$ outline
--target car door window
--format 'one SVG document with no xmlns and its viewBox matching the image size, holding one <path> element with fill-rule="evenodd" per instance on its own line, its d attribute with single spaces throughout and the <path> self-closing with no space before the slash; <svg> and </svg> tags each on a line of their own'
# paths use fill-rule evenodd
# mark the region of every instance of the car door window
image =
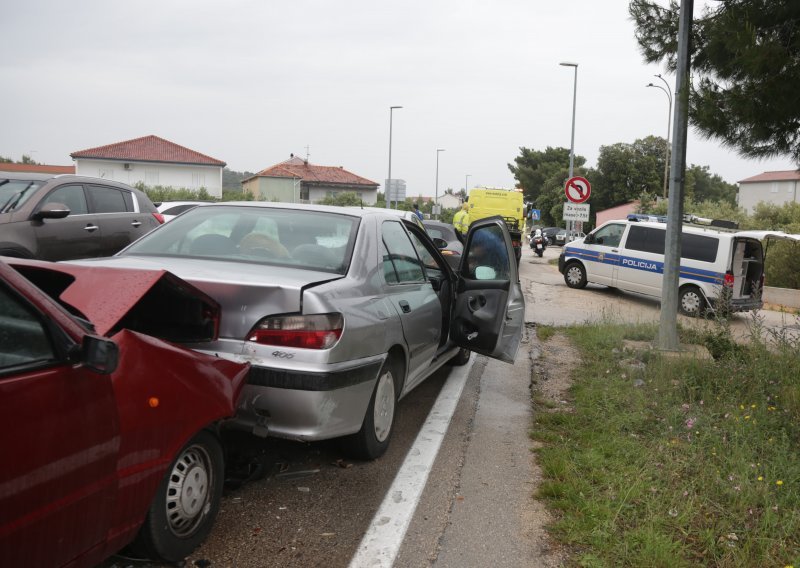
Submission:
<svg viewBox="0 0 800 568">
<path fill-rule="evenodd" d="M 122 190 L 108 187 L 92 185 L 88 187 L 92 206 L 93 213 L 112 213 L 127 212 L 129 209 Z"/>
<path fill-rule="evenodd" d="M 613 223 L 615 224 L 606 225 L 595 232 L 594 239 L 595 243 L 600 245 L 612 247 L 620 246 L 619 245 L 626 225 Z"/>
<path fill-rule="evenodd" d="M 58 203 L 66 205 L 69 209 L 71 215 L 88 214 L 88 209 L 87 202 L 83 187 L 82 185 L 66 185 L 57 188 L 48 195 L 44 204 Z"/>
<path fill-rule="evenodd" d="M 468 245 L 468 253 L 467 272 L 469 277 L 479 280 L 496 280 L 508 279 L 510 274 L 509 259 L 502 230 L 498 225 L 488 225 L 474 231 L 472 238 Z"/>
<path fill-rule="evenodd" d="M 387 221 L 382 224 L 382 237 L 386 252 L 384 256 L 384 275 L 390 271 L 387 261 L 395 273 L 395 282 L 401 283 L 408 282 L 418 282 L 426 280 L 422 264 L 417 255 L 416 250 L 405 230 L 399 222 Z M 391 282 L 388 277 L 386 282 Z"/>
<path fill-rule="evenodd" d="M 17 369 L 50 361 L 55 358 L 53 349 L 47 332 L 40 318 L 18 297 L 14 295 L 4 286 L 0 285 L 0 375 L 12 369 Z"/>
</svg>

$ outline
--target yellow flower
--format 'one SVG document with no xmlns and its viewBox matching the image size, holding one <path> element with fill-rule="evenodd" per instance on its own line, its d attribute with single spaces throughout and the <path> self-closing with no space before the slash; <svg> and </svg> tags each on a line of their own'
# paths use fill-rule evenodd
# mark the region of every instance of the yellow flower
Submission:
<svg viewBox="0 0 800 568">
<path fill-rule="evenodd" d="M 745 421 L 746 420 L 749 420 L 750 419 L 750 415 L 748 415 L 744 416 Z"/>
<path fill-rule="evenodd" d="M 757 480 L 759 481 L 763 481 L 763 476 L 758 476 Z"/>
<path fill-rule="evenodd" d="M 783 485 L 783 481 L 781 480 L 777 480 L 776 483 L 776 485 L 781 486 Z"/>
<path fill-rule="evenodd" d="M 751 408 L 755 409 L 757 406 L 756 404 L 751 404 Z"/>
<path fill-rule="evenodd" d="M 739 408 L 742 410 L 744 409 L 744 405 L 740 404 Z"/>
</svg>

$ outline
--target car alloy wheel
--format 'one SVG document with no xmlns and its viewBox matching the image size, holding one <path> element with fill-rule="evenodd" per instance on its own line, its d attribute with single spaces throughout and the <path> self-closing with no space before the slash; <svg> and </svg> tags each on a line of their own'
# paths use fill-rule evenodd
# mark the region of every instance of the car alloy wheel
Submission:
<svg viewBox="0 0 800 568">
<path fill-rule="evenodd" d="M 388 437 L 392 428 L 396 402 L 394 380 L 392 373 L 390 368 L 386 368 L 379 378 L 375 394 L 375 399 L 373 413 L 373 422 L 375 437 L 379 442 L 384 442 Z"/>
</svg>

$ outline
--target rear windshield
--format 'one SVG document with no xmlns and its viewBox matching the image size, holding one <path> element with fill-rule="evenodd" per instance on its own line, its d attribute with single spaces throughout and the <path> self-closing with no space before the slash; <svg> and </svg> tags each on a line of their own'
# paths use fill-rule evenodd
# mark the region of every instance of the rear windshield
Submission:
<svg viewBox="0 0 800 568">
<path fill-rule="evenodd" d="M 45 183 L 44 181 L 24 180 L 0 179 L 0 213 L 4 213 L 13 211 L 21 206 Z"/>
<path fill-rule="evenodd" d="M 343 274 L 347 272 L 359 219 L 350 216 L 307 210 L 216 205 L 195 208 L 178 217 L 146 236 L 124 251 L 122 255 L 152 255 L 212 259 L 294 267 Z"/>
</svg>

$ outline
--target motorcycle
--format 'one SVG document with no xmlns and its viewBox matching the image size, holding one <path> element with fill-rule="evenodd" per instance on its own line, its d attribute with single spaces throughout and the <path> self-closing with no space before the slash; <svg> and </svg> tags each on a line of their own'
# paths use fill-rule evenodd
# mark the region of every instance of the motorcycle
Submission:
<svg viewBox="0 0 800 568">
<path fill-rule="evenodd" d="M 541 235 L 531 235 L 530 240 L 530 246 L 539 257 L 541 258 L 547 246 L 547 240 L 545 236 Z"/>
</svg>

